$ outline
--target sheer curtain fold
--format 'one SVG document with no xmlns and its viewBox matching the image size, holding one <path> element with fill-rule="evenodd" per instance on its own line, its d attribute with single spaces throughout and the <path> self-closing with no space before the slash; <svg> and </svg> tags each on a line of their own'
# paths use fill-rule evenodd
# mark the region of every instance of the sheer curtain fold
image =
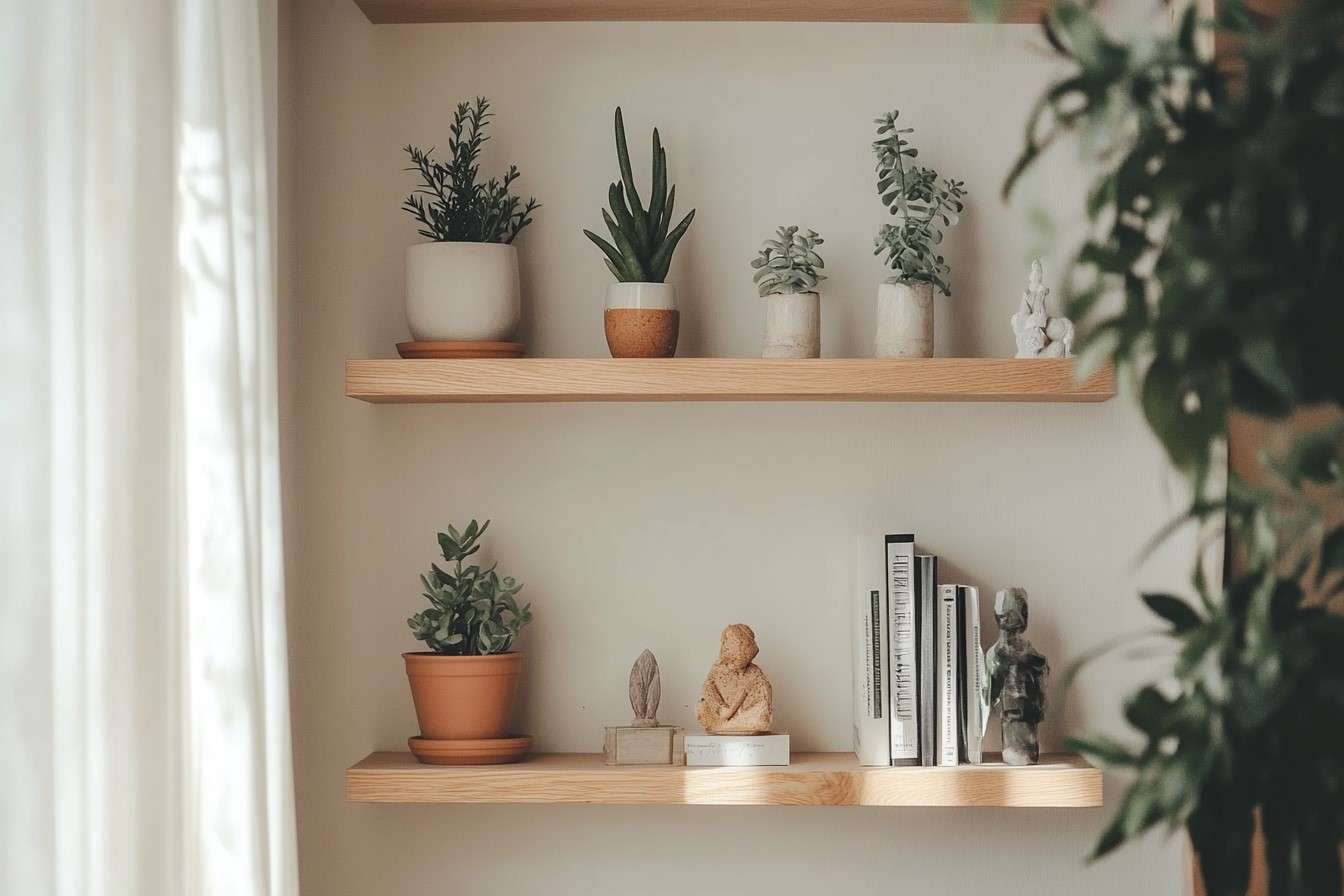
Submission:
<svg viewBox="0 0 1344 896">
<path fill-rule="evenodd" d="M 261 10 L 273 8 L 253 0 L 54 0 L 20 5 L 0 30 L 1 108 L 21 138 L 0 148 L 0 168 L 11 179 L 0 214 L 4 464 L 3 629 L 0 652 L 9 724 L 0 727 L 0 784 L 8 803 L 0 825 L 0 891 L 7 894 L 292 896 L 297 893 L 282 575 L 274 276 Z"/>
</svg>

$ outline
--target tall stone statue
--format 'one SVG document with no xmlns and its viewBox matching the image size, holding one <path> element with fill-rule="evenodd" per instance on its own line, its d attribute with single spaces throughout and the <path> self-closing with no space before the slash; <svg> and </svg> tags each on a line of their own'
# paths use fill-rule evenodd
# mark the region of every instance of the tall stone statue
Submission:
<svg viewBox="0 0 1344 896">
<path fill-rule="evenodd" d="M 1023 292 L 1018 311 L 1010 318 L 1017 345 L 1016 358 L 1056 357 L 1072 357 L 1075 331 L 1073 323 L 1065 317 L 1051 317 L 1047 311 L 1046 301 L 1050 291 L 1043 283 L 1043 267 L 1040 259 L 1035 259 L 1031 267 L 1027 289 Z"/>
<path fill-rule="evenodd" d="M 1020 587 L 997 591 L 994 608 L 1001 634 L 986 656 L 986 666 L 991 687 L 991 703 L 1000 707 L 1004 763 L 1017 766 L 1037 764 L 1039 758 L 1038 725 L 1044 718 L 1049 667 L 1046 658 L 1033 647 L 1024 634 L 1028 624 L 1028 603 L 1026 591 Z"/>
<path fill-rule="evenodd" d="M 640 655 L 632 667 L 629 679 L 629 697 L 634 717 L 630 727 L 658 727 L 657 712 L 661 696 L 660 674 L 656 657 L 646 648 Z"/>
<path fill-rule="evenodd" d="M 753 661 L 759 651 L 753 630 L 744 624 L 733 624 L 722 632 L 719 659 L 711 668 L 704 684 L 697 711 L 698 720 L 708 734 L 755 735 L 769 732 L 773 721 L 772 688 L 764 672 Z"/>
</svg>

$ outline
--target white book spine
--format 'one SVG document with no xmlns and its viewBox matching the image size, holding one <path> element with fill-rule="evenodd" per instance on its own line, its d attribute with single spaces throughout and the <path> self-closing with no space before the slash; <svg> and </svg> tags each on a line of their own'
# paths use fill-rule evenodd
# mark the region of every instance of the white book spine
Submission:
<svg viewBox="0 0 1344 896">
<path fill-rule="evenodd" d="M 966 710 L 965 721 L 965 736 L 968 763 L 979 764 L 983 761 L 983 738 L 987 708 L 984 702 L 986 673 L 984 652 L 982 648 L 978 588 L 974 586 L 966 586 L 963 590 L 963 612 L 965 623 L 965 658 L 963 667 L 965 671 L 964 698 Z"/>
<path fill-rule="evenodd" d="M 913 534 L 885 536 L 885 571 L 889 617 L 889 711 L 891 731 L 890 761 L 899 764 L 913 764 L 918 762 L 919 742 L 917 688 L 917 654 L 915 620 L 914 566 L 915 560 Z"/>
<path fill-rule="evenodd" d="M 686 764 L 690 766 L 786 766 L 790 764 L 790 739 L 788 734 L 741 736 L 686 735 L 684 744 Z"/>
<path fill-rule="evenodd" d="M 887 651 L 887 605 L 882 573 L 884 564 L 881 540 L 870 536 L 856 539 L 853 561 L 851 623 L 852 648 L 854 669 L 853 747 L 861 766 L 885 766 L 890 764 L 890 726 L 888 716 Z"/>
<path fill-rule="evenodd" d="M 937 701 L 938 723 L 937 750 L 937 766 L 956 766 L 958 762 L 958 729 L 957 646 L 957 585 L 940 585 L 939 592 L 936 641 Z"/>
</svg>

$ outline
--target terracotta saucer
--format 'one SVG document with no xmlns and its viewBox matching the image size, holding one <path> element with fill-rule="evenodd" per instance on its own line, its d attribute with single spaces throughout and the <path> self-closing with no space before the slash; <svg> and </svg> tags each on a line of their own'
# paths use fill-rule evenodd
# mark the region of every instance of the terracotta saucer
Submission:
<svg viewBox="0 0 1344 896">
<path fill-rule="evenodd" d="M 469 359 L 492 358 L 514 358 L 523 356 L 524 344 L 512 342 L 475 341 L 409 341 L 396 344 L 402 359 Z"/>
<path fill-rule="evenodd" d="M 531 736 L 515 736 L 493 739 L 457 740 L 439 740 L 413 737 L 408 740 L 409 749 L 421 763 L 440 765 L 477 765 L 510 763 L 520 760 L 529 752 L 532 742 Z"/>
</svg>

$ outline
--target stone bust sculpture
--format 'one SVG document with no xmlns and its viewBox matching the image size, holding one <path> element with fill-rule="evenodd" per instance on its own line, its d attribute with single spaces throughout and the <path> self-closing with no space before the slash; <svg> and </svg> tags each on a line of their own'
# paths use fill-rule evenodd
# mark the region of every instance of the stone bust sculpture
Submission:
<svg viewBox="0 0 1344 896">
<path fill-rule="evenodd" d="M 772 688 L 764 672 L 753 661 L 759 651 L 753 630 L 744 624 L 735 624 L 727 627 L 722 633 L 719 659 L 711 668 L 704 684 L 696 717 L 708 734 L 754 735 L 770 731 L 773 719 L 772 706 Z"/>
<path fill-rule="evenodd" d="M 1001 719 L 1004 762 L 1009 765 L 1031 765 L 1037 763 L 1039 756 L 1037 728 L 1044 716 L 1049 668 L 1046 658 L 1033 647 L 1024 635 L 1029 615 L 1026 591 L 1020 587 L 997 591 L 994 608 L 1001 634 L 986 656 L 986 667 L 991 687 L 991 704 L 999 704 Z"/>
</svg>

